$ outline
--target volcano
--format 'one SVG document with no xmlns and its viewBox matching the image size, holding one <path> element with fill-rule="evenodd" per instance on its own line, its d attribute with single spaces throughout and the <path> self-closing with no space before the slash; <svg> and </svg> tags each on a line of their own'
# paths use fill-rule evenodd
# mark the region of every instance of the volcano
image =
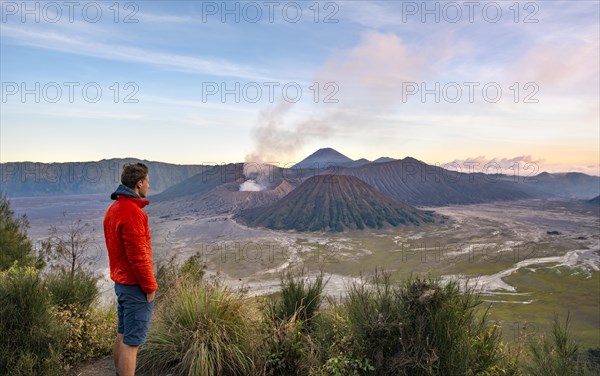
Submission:
<svg viewBox="0 0 600 376">
<path fill-rule="evenodd" d="M 284 230 L 341 232 L 347 230 L 361 230 L 367 228 L 380 228 L 403 225 L 416 225 L 435 222 L 436 217 L 431 211 L 423 211 L 411 206 L 392 199 L 358 178 L 348 175 L 332 175 L 328 174 L 315 176 L 308 179 L 280 200 L 269 206 L 252 208 L 241 212 L 236 216 L 237 220 L 250 226 Z"/>
</svg>

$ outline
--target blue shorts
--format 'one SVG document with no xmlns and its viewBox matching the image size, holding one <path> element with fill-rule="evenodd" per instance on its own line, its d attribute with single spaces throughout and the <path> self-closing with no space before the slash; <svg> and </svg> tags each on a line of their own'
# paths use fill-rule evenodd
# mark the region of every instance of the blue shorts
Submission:
<svg viewBox="0 0 600 376">
<path fill-rule="evenodd" d="M 132 346 L 138 346 L 145 343 L 148 331 L 154 305 L 154 301 L 148 303 L 146 295 L 139 285 L 124 285 L 115 282 L 115 291 L 117 298 L 118 324 L 118 333 L 123 334 L 124 338 L 123 343 Z"/>
</svg>

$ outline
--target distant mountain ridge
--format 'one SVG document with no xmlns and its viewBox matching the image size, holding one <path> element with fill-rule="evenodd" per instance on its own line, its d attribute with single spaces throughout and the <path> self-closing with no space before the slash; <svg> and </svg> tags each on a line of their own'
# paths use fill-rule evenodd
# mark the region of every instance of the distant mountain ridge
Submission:
<svg viewBox="0 0 600 376">
<path fill-rule="evenodd" d="M 0 163 L 0 191 L 10 196 L 34 196 L 106 193 L 110 194 L 120 183 L 120 177 L 123 165 L 127 163 L 142 162 L 148 166 L 150 177 L 150 195 L 158 193 L 191 177 L 207 169 L 209 166 L 195 165 L 179 165 L 129 158 L 116 158 L 98 161 L 55 163 L 23 162 Z"/>
<path fill-rule="evenodd" d="M 591 176 L 586 174 L 577 172 L 559 173 L 552 174 L 547 172 L 543 172 L 528 180 L 531 182 L 525 184 L 530 185 L 532 190 L 546 195 L 568 197 L 578 198 L 593 197 L 600 194 L 600 177 Z"/>
<path fill-rule="evenodd" d="M 174 184 L 165 190 L 157 194 L 152 196 L 153 201 L 162 201 L 178 197 L 201 194 L 209 191 L 221 185 L 237 181 L 243 177 L 243 163 L 235 163 L 231 164 L 214 166 L 207 166 L 200 172 L 190 177 L 180 184 Z"/>
<path fill-rule="evenodd" d="M 318 175 L 308 179 L 295 189 L 274 204 L 266 207 L 259 207 L 243 211 L 235 218 L 249 225 L 284 230 L 311 231 L 329 231 L 340 232 L 346 230 L 351 230 L 413 224 L 417 225 L 434 222 L 436 217 L 430 212 L 419 210 L 409 205 L 398 202 L 385 195 L 356 177 L 345 175 Z"/>
<path fill-rule="evenodd" d="M 487 175 L 480 173 L 460 173 L 429 165 L 416 159 L 408 157 L 403 159 L 379 163 L 371 163 L 357 167 L 347 167 L 331 166 L 325 169 L 319 167 L 302 169 L 285 169 L 273 167 L 270 174 L 270 183 L 268 189 L 272 189 L 286 178 L 296 186 L 314 175 L 323 174 L 348 175 L 357 177 L 392 198 L 412 205 L 437 206 L 452 204 L 468 204 L 536 198 L 563 197 L 594 197 L 589 191 L 599 190 L 600 178 L 583 174 L 561 175 L 543 174 L 541 179 L 531 178 L 516 180 L 512 176 L 500 175 Z M 160 201 L 166 201 L 189 195 L 196 195 L 208 192 L 221 184 L 230 183 L 239 178 L 243 179 L 243 163 L 215 167 L 205 171 L 203 175 L 195 176 L 170 188 L 152 199 Z"/>
<path fill-rule="evenodd" d="M 381 157 L 373 161 L 373 163 L 383 163 L 390 162 L 398 160 L 397 159 L 386 157 Z"/>
<path fill-rule="evenodd" d="M 261 185 L 267 190 L 273 190 L 286 179 L 294 189 L 310 177 L 321 174 L 349 175 L 357 177 L 393 199 L 413 205 L 432 206 L 454 204 L 466 204 L 537 198 L 568 198 L 587 199 L 600 195 L 600 177 L 575 172 L 554 174 L 544 172 L 534 176 L 487 175 L 482 173 L 460 173 L 427 164 L 414 158 L 409 157 L 399 160 L 383 157 L 371 163 L 365 159 L 354 161 L 331 148 L 319 149 L 304 160 L 306 168 L 283 168 L 272 166 L 265 176 L 260 177 L 253 173 L 244 177 L 244 163 L 233 163 L 214 166 L 192 165 L 183 166 L 158 162 L 142 161 L 150 167 L 150 200 L 158 202 L 176 200 L 183 197 L 198 197 L 226 184 L 237 186 L 247 180 L 261 178 Z M 123 158 L 89 162 L 65 163 L 50 164 L 25 162 L 0 164 L 0 191 L 5 192 L 10 196 L 33 196 L 101 193 L 112 192 L 119 183 L 122 164 L 141 160 L 132 158 Z M 252 198 L 247 202 L 268 204 L 279 195 L 261 194 L 261 199 Z M 224 197 L 232 188 L 219 191 L 220 202 L 238 202 Z M 330 160 L 336 160 L 345 165 L 335 164 Z"/>
<path fill-rule="evenodd" d="M 336 169 L 336 173 L 354 176 L 373 186 L 390 197 L 413 205 L 432 205 L 469 204 L 496 201 L 534 198 L 535 196 L 518 184 L 514 184 L 481 174 L 469 174 L 450 171 L 437 166 L 432 166 L 413 158 L 408 157 L 403 159 L 390 162 L 373 164 L 356 168 L 341 167 Z"/>
</svg>

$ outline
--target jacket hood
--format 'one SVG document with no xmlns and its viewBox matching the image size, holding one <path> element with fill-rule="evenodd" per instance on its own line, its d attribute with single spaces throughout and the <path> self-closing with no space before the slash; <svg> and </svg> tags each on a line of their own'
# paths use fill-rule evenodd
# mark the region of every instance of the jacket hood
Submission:
<svg viewBox="0 0 600 376">
<path fill-rule="evenodd" d="M 130 188 L 122 184 L 121 184 L 114 193 L 111 194 L 111 199 L 113 200 L 117 200 L 117 196 L 119 195 L 128 197 L 137 198 L 142 198 L 137 194 Z"/>
</svg>

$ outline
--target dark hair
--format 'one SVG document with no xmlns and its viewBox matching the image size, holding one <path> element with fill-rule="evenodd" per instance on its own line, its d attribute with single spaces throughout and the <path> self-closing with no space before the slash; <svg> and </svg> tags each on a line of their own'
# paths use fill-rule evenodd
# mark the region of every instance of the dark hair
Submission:
<svg viewBox="0 0 600 376">
<path fill-rule="evenodd" d="M 148 174 L 148 167 L 142 163 L 131 163 L 123 165 L 123 171 L 121 175 L 121 183 L 129 188 L 133 189 L 140 180 L 144 180 Z"/>
</svg>

